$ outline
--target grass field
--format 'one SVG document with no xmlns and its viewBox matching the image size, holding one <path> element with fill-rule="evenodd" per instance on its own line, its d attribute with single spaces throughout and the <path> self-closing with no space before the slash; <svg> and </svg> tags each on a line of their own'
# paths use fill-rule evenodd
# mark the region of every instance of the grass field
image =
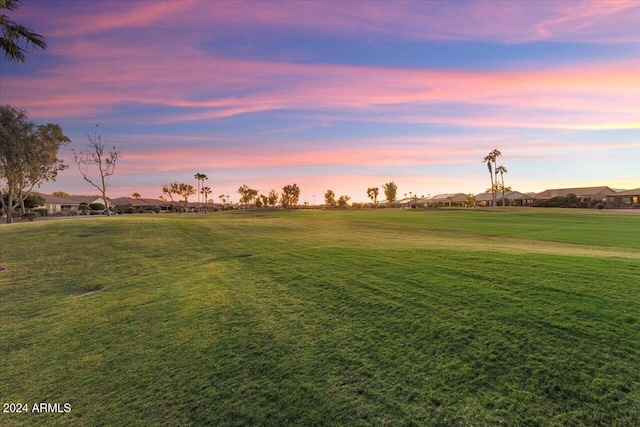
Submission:
<svg viewBox="0 0 640 427">
<path fill-rule="evenodd" d="M 0 402 L 29 404 L 30 413 L 0 413 L 0 425 L 416 425 L 571 425 L 640 426 L 640 216 L 594 211 L 516 209 L 505 210 L 221 212 L 204 215 L 139 215 L 37 222 L 0 227 L 0 315 Z M 70 403 L 69 413 L 32 413 L 33 403 Z"/>
</svg>

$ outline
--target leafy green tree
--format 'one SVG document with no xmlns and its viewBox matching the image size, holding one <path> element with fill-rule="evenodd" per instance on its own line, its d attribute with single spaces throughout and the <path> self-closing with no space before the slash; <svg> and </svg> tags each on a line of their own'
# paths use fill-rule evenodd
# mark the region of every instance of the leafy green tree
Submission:
<svg viewBox="0 0 640 427">
<path fill-rule="evenodd" d="M 84 180 L 100 191 L 105 206 L 109 206 L 106 194 L 108 183 L 107 178 L 114 174 L 116 163 L 121 156 L 121 152 L 114 146 L 110 150 L 106 151 L 106 139 L 96 132 L 93 137 L 88 136 L 88 142 L 84 151 L 77 152 L 73 148 L 74 159 L 80 173 Z M 98 174 L 92 177 L 92 173 L 89 169 L 96 169 Z M 111 213 L 107 208 L 106 212 L 109 217 Z"/>
<path fill-rule="evenodd" d="M 396 199 L 397 192 L 397 188 L 396 184 L 392 181 L 383 185 L 383 189 L 385 194 L 386 200 L 390 202 L 394 202 Z"/>
<path fill-rule="evenodd" d="M 25 209 L 30 210 L 45 205 L 46 201 L 44 197 L 42 195 L 34 193 L 30 193 L 24 200 L 24 205 Z"/>
<path fill-rule="evenodd" d="M 279 198 L 279 196 L 277 192 L 273 189 L 269 192 L 268 199 L 268 205 L 272 207 L 274 207 L 277 205 Z"/>
<path fill-rule="evenodd" d="M 465 205 L 468 207 L 471 206 L 475 206 L 475 202 L 476 200 L 474 195 L 470 193 L 468 195 L 467 193 Z"/>
<path fill-rule="evenodd" d="M 330 189 L 328 189 L 324 196 L 325 200 L 325 204 L 328 206 L 335 206 L 336 204 L 335 196 L 334 192 Z"/>
<path fill-rule="evenodd" d="M 23 205 L 26 211 L 23 214 L 32 209 L 38 207 L 43 206 L 46 202 L 44 197 L 42 195 L 35 193 L 29 193 L 23 200 Z M 6 193 L 1 195 L 3 200 L 2 202 L 3 206 L 9 206 L 9 195 Z"/>
<path fill-rule="evenodd" d="M 282 190 L 281 199 L 281 203 L 284 208 L 298 206 L 298 202 L 300 193 L 300 189 L 296 184 L 291 185 L 286 185 Z"/>
<path fill-rule="evenodd" d="M 257 196 L 258 196 L 258 190 L 252 189 L 247 186 L 247 185 L 243 185 L 238 189 L 238 193 L 241 195 L 240 202 L 241 203 L 246 205 L 248 204 L 252 204 Z"/>
<path fill-rule="evenodd" d="M 346 195 L 342 195 L 338 200 L 338 203 L 339 207 L 343 208 L 347 206 L 348 201 L 351 199 L 350 196 Z"/>
<path fill-rule="evenodd" d="M 27 119 L 26 112 L 18 110 L 11 106 L 0 106 L 0 186 L 5 187 L 9 202 L 5 205 L 4 198 L 0 198 L 3 210 L 7 211 L 7 223 L 12 223 L 12 211 L 20 205 L 23 215 L 25 211 L 23 203 L 25 198 L 30 194 L 34 187 L 39 186 L 44 182 L 55 181 L 58 172 L 67 168 L 63 161 L 57 158 L 59 148 L 70 143 L 69 138 L 64 135 L 59 125 L 51 124 L 37 126 Z"/>
<path fill-rule="evenodd" d="M 368 197 L 372 200 L 374 204 L 377 204 L 378 202 L 377 200 L 379 192 L 379 188 L 377 187 L 372 187 L 367 189 L 367 193 Z"/>
<path fill-rule="evenodd" d="M 5 14 L 0 14 L 0 27 L 2 34 L 0 38 L 0 49 L 3 51 L 5 59 L 10 62 L 25 62 L 25 54 L 30 47 L 44 49 L 46 48 L 46 43 L 43 37 L 29 29 L 12 21 Z M 20 0 L 0 0 L 0 10 L 5 9 L 11 11 L 16 10 L 21 2 Z"/>
<path fill-rule="evenodd" d="M 186 210 L 186 208 L 188 204 L 188 197 L 193 195 L 196 194 L 196 188 L 189 184 L 181 183 L 177 186 L 178 194 L 184 198 L 184 204 L 183 208 Z"/>
<path fill-rule="evenodd" d="M 62 191 L 57 191 L 52 193 L 53 196 L 63 198 L 68 198 L 70 197 L 69 193 Z"/>
<path fill-rule="evenodd" d="M 177 181 L 172 183 L 163 185 L 162 188 L 162 194 L 168 196 L 171 202 L 175 201 L 173 200 L 173 194 L 180 195 L 180 185 Z"/>
</svg>

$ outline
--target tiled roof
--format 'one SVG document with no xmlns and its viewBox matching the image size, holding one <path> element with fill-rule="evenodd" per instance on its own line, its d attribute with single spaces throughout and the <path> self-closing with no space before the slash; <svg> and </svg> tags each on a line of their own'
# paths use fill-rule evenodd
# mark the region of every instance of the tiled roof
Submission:
<svg viewBox="0 0 640 427">
<path fill-rule="evenodd" d="M 46 204 L 69 205 L 78 205 L 81 203 L 80 202 L 70 197 L 61 197 L 50 195 L 40 193 L 36 193 L 38 194 L 44 198 Z"/>
<path fill-rule="evenodd" d="M 609 187 L 607 186 L 602 186 L 598 187 L 571 188 L 561 189 L 549 189 L 537 194 L 535 198 L 542 199 L 556 197 L 560 196 L 565 197 L 570 194 L 574 194 L 578 197 L 598 195 L 607 195 L 616 193 Z"/>
<path fill-rule="evenodd" d="M 636 189 L 629 190 L 618 192 L 616 192 L 609 195 L 607 195 L 611 197 L 620 196 L 640 196 L 640 187 Z"/>
</svg>

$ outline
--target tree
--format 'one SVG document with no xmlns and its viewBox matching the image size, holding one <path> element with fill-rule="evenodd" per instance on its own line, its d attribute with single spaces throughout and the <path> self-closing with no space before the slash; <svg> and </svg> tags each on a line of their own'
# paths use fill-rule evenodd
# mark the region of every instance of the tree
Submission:
<svg viewBox="0 0 640 427">
<path fill-rule="evenodd" d="M 392 181 L 383 185 L 383 187 L 385 195 L 387 201 L 392 202 L 396 200 L 397 188 L 396 184 Z"/>
<path fill-rule="evenodd" d="M 198 183 L 197 186 L 197 194 L 198 200 L 197 198 L 197 203 L 200 203 L 200 196 L 201 192 L 200 190 L 201 184 L 203 184 L 205 179 L 206 181 L 208 178 L 205 174 L 197 173 L 194 176 Z"/>
<path fill-rule="evenodd" d="M 23 199 L 23 205 L 26 211 L 30 210 L 37 207 L 45 205 L 45 199 L 42 195 L 35 193 L 31 193 Z M 3 201 L 3 205 L 8 206 L 9 195 L 5 193 L 2 195 Z"/>
<path fill-rule="evenodd" d="M 44 49 L 46 48 L 46 43 L 43 37 L 29 29 L 12 21 L 5 14 L 0 14 L 0 26 L 2 33 L 2 37 L 0 37 L 0 48 L 3 52 L 6 59 L 10 62 L 25 62 L 25 54 L 30 47 Z M 19 0 L 0 0 L 0 9 L 6 9 L 12 11 L 17 9 L 21 1 Z M 23 43 L 24 47 L 20 47 Z"/>
<path fill-rule="evenodd" d="M 505 195 L 504 178 L 504 174 L 508 172 L 506 168 L 505 167 L 501 165 L 496 168 L 496 175 L 498 172 L 501 176 L 501 181 L 502 181 L 501 185 L 502 195 L 502 200 L 501 205 L 504 206 L 505 204 Z"/>
<path fill-rule="evenodd" d="M 202 187 L 201 192 L 201 194 L 203 194 L 205 204 L 207 201 L 207 196 L 210 194 L 212 194 L 212 191 L 210 187 L 206 186 L 207 187 Z"/>
<path fill-rule="evenodd" d="M 248 185 L 243 185 L 238 189 L 238 193 L 241 195 L 240 202 L 241 203 L 246 205 L 247 204 L 252 204 L 255 199 L 258 195 L 258 190 L 252 189 L 247 186 Z"/>
<path fill-rule="evenodd" d="M 336 204 L 335 196 L 334 192 L 330 189 L 328 189 L 324 196 L 325 200 L 325 204 L 328 206 L 335 206 Z"/>
<path fill-rule="evenodd" d="M 496 197 L 495 184 L 497 181 L 496 161 L 497 157 L 501 156 L 501 152 L 497 149 L 493 149 L 487 156 L 485 156 L 482 162 L 486 163 L 488 170 L 490 174 L 493 204 L 492 206 L 496 207 Z M 495 181 L 494 178 L 494 173 L 495 175 Z"/>
<path fill-rule="evenodd" d="M 167 195 L 172 203 L 173 201 L 173 194 L 180 195 L 180 185 L 177 181 L 172 183 L 163 185 L 162 188 L 162 194 Z"/>
<path fill-rule="evenodd" d="M 7 223 L 12 223 L 12 210 L 19 206 L 24 214 L 24 200 L 36 186 L 40 186 L 43 182 L 55 181 L 58 172 L 67 168 L 63 161 L 57 158 L 57 154 L 60 147 L 68 144 L 71 140 L 63 134 L 59 124 L 50 124 L 37 126 L 27 119 L 26 112 L 18 110 L 10 106 L 0 106 L 0 183 L 3 183 L 8 196 L 8 203 L 4 203 L 4 198 L 0 198 L 2 207 L 7 213 Z"/>
<path fill-rule="evenodd" d="M 132 198 L 136 199 L 140 199 L 141 197 L 141 196 L 138 192 L 134 192 L 132 195 Z"/>
<path fill-rule="evenodd" d="M 107 178 L 114 174 L 116 163 L 121 156 L 121 152 L 114 146 L 108 151 L 105 150 L 107 140 L 96 132 L 93 137 L 88 134 L 88 142 L 85 150 L 78 153 L 73 148 L 74 159 L 80 173 L 84 180 L 100 191 L 105 207 L 109 206 L 106 195 L 106 191 L 108 186 Z M 90 177 L 90 169 L 96 167 L 99 177 Z M 106 213 L 110 217 L 110 209 L 107 208 Z"/>
<path fill-rule="evenodd" d="M 372 200 L 374 204 L 378 204 L 377 199 L 379 192 L 379 188 L 377 187 L 367 188 L 367 193 L 368 197 Z"/>
<path fill-rule="evenodd" d="M 298 203 L 300 193 L 300 189 L 296 184 L 291 185 L 286 185 L 282 190 L 281 199 L 281 203 L 284 208 L 296 206 Z"/>
<path fill-rule="evenodd" d="M 465 203 L 467 207 L 471 206 L 475 206 L 475 202 L 476 200 L 474 195 L 470 193 L 466 195 L 466 201 Z"/>
<path fill-rule="evenodd" d="M 196 194 L 196 188 L 189 184 L 181 183 L 177 185 L 177 194 L 181 195 L 184 199 L 184 207 L 185 211 L 188 204 L 188 197 L 193 195 Z"/>
<path fill-rule="evenodd" d="M 279 197 L 278 193 L 273 189 L 272 189 L 267 197 L 269 206 L 274 207 L 277 205 Z"/>
<path fill-rule="evenodd" d="M 52 193 L 53 196 L 62 198 L 66 198 L 70 197 L 69 193 L 62 191 L 57 191 Z"/>
<path fill-rule="evenodd" d="M 349 200 L 351 199 L 350 196 L 346 195 L 341 195 L 338 201 L 338 205 L 342 208 L 346 207 Z"/>
</svg>

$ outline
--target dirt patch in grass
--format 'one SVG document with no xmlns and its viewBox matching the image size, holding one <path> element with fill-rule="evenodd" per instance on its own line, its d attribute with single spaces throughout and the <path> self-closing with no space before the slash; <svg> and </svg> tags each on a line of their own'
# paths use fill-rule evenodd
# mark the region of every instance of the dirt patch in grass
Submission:
<svg viewBox="0 0 640 427">
<path fill-rule="evenodd" d="M 82 238 L 89 237 L 91 236 L 91 234 L 88 234 L 84 233 L 85 234 L 79 234 L 76 236 Z"/>
<path fill-rule="evenodd" d="M 75 297 L 79 297 L 94 293 L 101 290 L 103 288 L 99 287 L 93 287 L 95 288 L 82 289 L 75 292 L 74 292 L 73 296 Z"/>
</svg>

